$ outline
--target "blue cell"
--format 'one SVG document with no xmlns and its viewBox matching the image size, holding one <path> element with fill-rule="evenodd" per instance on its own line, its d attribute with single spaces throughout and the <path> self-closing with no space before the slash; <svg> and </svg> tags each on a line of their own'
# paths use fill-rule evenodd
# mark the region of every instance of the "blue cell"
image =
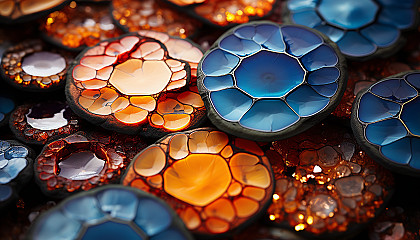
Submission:
<svg viewBox="0 0 420 240">
<path fill-rule="evenodd" d="M 303 82 L 305 73 L 301 66 L 299 64 L 297 60 L 285 54 L 262 51 L 243 60 L 241 64 L 235 72 L 236 82 L 237 80 L 237 86 L 252 96 L 257 98 L 268 97 L 280 97 L 285 95 L 291 90 Z"/>
<path fill-rule="evenodd" d="M 258 100 L 252 107 L 242 118 L 239 123 L 244 127 L 264 132 L 274 132 L 282 130 L 288 127 L 297 122 L 299 118 L 283 101 L 279 100 Z"/>
<path fill-rule="evenodd" d="M 10 146 L 11 146 L 9 142 L 5 141 L 1 141 L 0 139 L 0 152 L 3 152 L 10 148 Z"/>
<path fill-rule="evenodd" d="M 245 26 L 237 28 L 234 32 L 234 34 L 240 38 L 251 40 L 255 36 L 256 30 L 254 26 Z"/>
<path fill-rule="evenodd" d="M 405 104 L 402 111 L 401 116 L 402 121 L 405 123 L 411 133 L 415 134 L 420 136 L 420 98 L 417 98 Z"/>
<path fill-rule="evenodd" d="M 338 41 L 343 37 L 345 32 L 343 30 L 327 25 L 319 25 L 313 28 L 323 33 L 329 37 L 333 42 L 337 42 Z"/>
<path fill-rule="evenodd" d="M 363 95 L 360 101 L 358 113 L 358 116 L 360 120 L 367 123 L 374 122 L 384 119 L 390 118 L 395 116 L 399 113 L 400 109 L 400 105 L 392 102 L 381 99 L 375 96 L 370 93 L 365 93 L 367 94 Z"/>
<path fill-rule="evenodd" d="M 4 184 L 8 183 L 17 177 L 22 170 L 27 166 L 27 162 L 26 159 L 22 158 L 12 158 L 4 168 L 0 169 L 0 184 Z"/>
<path fill-rule="evenodd" d="M 361 30 L 361 34 L 368 39 L 378 46 L 381 47 L 385 47 L 389 46 L 393 44 L 399 39 L 400 35 L 400 31 L 395 27 L 387 25 L 379 24 L 374 24 L 372 25 L 367 27 Z"/>
<path fill-rule="evenodd" d="M 5 118 L 5 115 L 2 113 L 0 113 L 0 122 L 4 120 L 3 119 Z"/>
<path fill-rule="evenodd" d="M 307 80 L 310 85 L 321 85 L 330 84 L 336 81 L 337 81 L 340 76 L 340 72 L 337 68 L 333 67 L 325 67 L 327 68 L 322 68 L 313 72 L 310 72 Z"/>
<path fill-rule="evenodd" d="M 305 85 L 300 87 L 290 94 L 286 99 L 287 102 L 292 109 L 297 112 L 299 116 L 305 117 L 310 116 L 324 109 L 329 103 L 329 99 L 320 95 L 308 86 Z"/>
<path fill-rule="evenodd" d="M 331 97 L 336 94 L 336 93 L 338 89 L 338 84 L 334 82 L 334 83 L 323 85 L 316 85 L 311 87 L 316 91 L 316 92 L 325 97 Z"/>
<path fill-rule="evenodd" d="M 414 168 L 418 170 L 420 170 L 420 139 L 418 138 L 411 138 L 411 145 L 412 157 L 410 162 L 409 165 Z"/>
<path fill-rule="evenodd" d="M 384 7 L 379 15 L 378 20 L 379 22 L 384 24 L 394 26 L 401 29 L 408 28 L 412 26 L 415 21 L 415 11 L 412 10 L 414 9 L 408 8 Z"/>
<path fill-rule="evenodd" d="M 216 91 L 228 88 L 233 87 L 234 84 L 232 75 L 223 75 L 225 76 L 213 77 L 205 77 L 203 81 L 204 85 L 208 90 L 212 91 Z"/>
<path fill-rule="evenodd" d="M 315 8 L 317 3 L 320 1 L 318 0 L 291 0 L 287 1 L 287 7 L 292 11 L 297 11 L 311 9 Z"/>
<path fill-rule="evenodd" d="M 141 199 L 139 202 L 139 206 L 137 212 L 137 216 L 134 221 L 147 235 L 152 236 L 157 234 L 161 232 L 170 226 L 172 220 L 171 216 L 165 207 L 161 204 L 151 199 Z"/>
<path fill-rule="evenodd" d="M 208 54 L 202 63 L 202 69 L 204 73 L 208 76 L 216 76 L 225 75 L 229 73 L 236 67 L 239 62 L 239 58 L 236 56 L 222 50 L 218 49 L 217 49 Z"/>
<path fill-rule="evenodd" d="M 84 221 L 98 221 L 104 218 L 105 214 L 99 209 L 99 204 L 97 200 L 92 196 L 84 196 L 84 197 L 73 199 L 66 203 L 63 207 L 63 212 L 65 213 L 72 218 L 77 220 Z"/>
<path fill-rule="evenodd" d="M 5 157 L 6 159 L 19 158 L 24 158 L 29 154 L 28 149 L 22 146 L 14 146 L 10 148 L 5 152 Z"/>
<path fill-rule="evenodd" d="M 414 74 L 410 74 L 405 77 L 405 78 L 407 81 L 408 82 L 415 87 L 415 88 L 420 89 L 420 74 L 418 73 L 412 73 Z"/>
<path fill-rule="evenodd" d="M 400 7 L 411 7 L 415 4 L 415 0 L 402 0 L 398 1 L 394 0 L 376 0 L 383 5 L 389 6 Z"/>
<path fill-rule="evenodd" d="M 234 89 L 227 89 L 210 93 L 210 98 L 216 111 L 224 118 L 229 121 L 237 121 L 248 111 L 252 104 L 252 99 L 244 94 L 238 90 Z"/>
<path fill-rule="evenodd" d="M 295 56 L 302 56 L 323 44 L 322 38 L 316 34 L 312 32 L 297 26 L 285 26 L 281 28 L 283 34 L 284 40 L 287 46 L 287 52 Z"/>
<path fill-rule="evenodd" d="M 125 224 L 109 221 L 108 221 L 101 224 L 88 227 L 88 228 L 80 240 L 145 240 L 138 234 L 129 226 Z"/>
<path fill-rule="evenodd" d="M 256 43 L 261 44 L 264 48 L 279 52 L 284 52 L 285 50 L 285 45 L 283 41 L 283 37 L 278 26 L 270 24 L 262 24 L 255 27 L 255 35 L 253 39 Z"/>
<path fill-rule="evenodd" d="M 152 240 L 169 240 L 167 239 L 174 240 L 185 240 L 188 238 L 185 238 L 184 234 L 183 234 L 177 230 L 173 229 L 170 229 L 157 235 L 149 239 Z"/>
<path fill-rule="evenodd" d="M 296 13 L 292 15 L 293 21 L 297 24 L 299 24 L 307 26 L 312 28 L 317 26 L 321 24 L 322 23 L 322 19 L 319 16 L 315 11 L 316 10 L 310 9 L 312 10 L 309 10 L 297 12 Z"/>
<path fill-rule="evenodd" d="M 365 26 L 374 21 L 377 13 L 380 7 L 372 0 L 339 0 L 341 1 L 333 0 L 322 0 L 318 7 L 318 9 L 322 17 L 329 23 L 338 27 L 346 29 L 357 29 L 361 27 Z"/>
<path fill-rule="evenodd" d="M 341 52 L 349 56 L 360 57 L 367 56 L 372 54 L 377 50 L 377 46 L 362 36 L 358 33 L 353 31 L 348 31 L 337 43 L 338 47 L 339 47 Z"/>
<path fill-rule="evenodd" d="M 13 191 L 11 187 L 7 185 L 0 185 L 0 201 L 2 202 L 8 200 L 11 196 L 12 198 Z"/>
<path fill-rule="evenodd" d="M 410 138 L 404 138 L 389 144 L 381 147 L 381 152 L 385 157 L 394 162 L 400 164 L 407 164 L 410 162 L 412 154 L 411 153 L 411 143 Z"/>
<path fill-rule="evenodd" d="M 388 120 L 382 121 L 370 124 L 366 128 L 366 137 L 371 143 L 383 146 L 391 143 L 401 139 L 408 135 L 406 129 L 399 119 L 390 119 Z"/>
<path fill-rule="evenodd" d="M 319 69 L 323 67 L 330 67 L 335 66 L 338 62 L 338 57 L 334 50 L 330 47 L 326 45 L 323 45 L 319 47 L 308 53 L 301 58 L 301 61 L 304 66 L 307 70 L 312 71 Z"/>
<path fill-rule="evenodd" d="M 97 198 L 99 202 L 101 209 L 115 218 L 119 218 L 125 220 L 133 220 L 136 214 L 136 209 L 138 205 L 137 198 L 134 194 L 128 191 L 119 189 L 109 189 L 111 190 L 104 191 L 98 194 Z"/>
<path fill-rule="evenodd" d="M 224 38 L 219 44 L 220 48 L 229 52 L 236 54 L 240 56 L 246 56 L 254 53 L 260 50 L 261 46 L 253 41 L 249 40 L 241 39 L 236 36 L 233 34 Z"/>
<path fill-rule="evenodd" d="M 11 112 L 14 109 L 15 105 L 13 101 L 11 99 L 3 97 L 0 97 L 0 113 L 7 114 Z"/>
<path fill-rule="evenodd" d="M 51 212 L 40 221 L 38 222 L 38 226 L 33 234 L 33 240 L 56 240 L 58 239 L 63 240 L 71 240 L 76 239 L 77 236 L 82 227 L 80 222 L 69 218 L 64 215 L 59 211 Z"/>
<path fill-rule="evenodd" d="M 393 101 L 402 102 L 406 101 L 416 96 L 417 96 L 417 91 L 414 89 L 403 80 L 401 79 L 389 79 L 376 84 L 371 87 L 371 92 L 377 95 L 388 99 Z"/>
</svg>

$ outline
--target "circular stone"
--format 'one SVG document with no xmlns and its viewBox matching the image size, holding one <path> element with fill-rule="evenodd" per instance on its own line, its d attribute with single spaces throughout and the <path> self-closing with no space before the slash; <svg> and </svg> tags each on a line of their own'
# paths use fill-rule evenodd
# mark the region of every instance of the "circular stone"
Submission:
<svg viewBox="0 0 420 240">
<path fill-rule="evenodd" d="M 358 1 L 346 0 L 341 1 L 329 0 L 317 0 L 305 2 L 304 3 L 300 0 L 290 0 L 285 5 L 282 16 L 285 23 L 291 23 L 303 25 L 317 30 L 328 36 L 332 41 L 336 43 L 342 53 L 348 58 L 354 60 L 365 60 L 376 57 L 388 57 L 404 46 L 405 42 L 400 31 L 415 27 L 418 4 L 415 0 L 403 3 L 396 0 L 389 0 L 385 1 L 377 0 L 362 0 Z"/>
<path fill-rule="evenodd" d="M 419 112 L 420 102 L 418 94 L 420 87 L 420 71 L 412 71 L 391 76 L 373 84 L 367 89 L 358 94 L 353 104 L 351 120 L 352 124 L 352 128 L 358 140 L 362 146 L 370 156 L 391 170 L 410 175 L 416 176 L 420 176 L 420 143 L 420 124 L 418 120 L 420 116 Z"/>
<path fill-rule="evenodd" d="M 318 10 L 321 16 L 329 23 L 338 27 L 346 29 L 357 29 L 365 26 L 374 21 L 379 8 L 378 4 L 372 0 L 361 0 L 357 1 L 347 0 L 342 1 L 328 0 L 322 0 L 318 6 Z"/>
<path fill-rule="evenodd" d="M 30 148 L 15 141 L 11 140 L 0 140 L 0 210 L 12 203 L 16 200 L 19 191 L 32 179 L 33 169 L 33 159 L 32 161 L 33 152 Z"/>
<path fill-rule="evenodd" d="M 45 77 L 58 74 L 66 68 L 66 62 L 64 58 L 60 55 L 55 53 L 47 52 L 37 52 L 24 58 L 22 62 L 22 70 L 31 75 L 36 76 Z"/>
<path fill-rule="evenodd" d="M 303 133 L 285 140 L 273 142 L 270 148 L 266 153 L 273 167 L 276 181 L 276 187 L 273 197 L 273 202 L 268 210 L 268 218 L 275 226 L 289 228 L 307 239 L 338 239 L 357 235 L 374 217 L 378 216 L 392 195 L 394 184 L 392 174 L 368 157 L 357 144 L 349 129 L 340 128 L 335 122 L 325 122 L 314 127 Z"/>
<path fill-rule="evenodd" d="M 266 141 L 286 138 L 308 129 L 328 115 L 337 106 L 344 91 L 347 79 L 344 60 L 334 44 L 322 34 L 306 27 L 294 25 L 278 25 L 274 23 L 262 21 L 242 25 L 230 30 L 220 37 L 209 51 L 204 55 L 198 67 L 198 88 L 208 111 L 208 116 L 214 125 L 223 130 L 234 135 L 258 141 Z"/>
<path fill-rule="evenodd" d="M 144 136 L 159 138 L 168 133 L 187 129 L 201 124 L 204 118 L 205 107 L 196 87 L 196 71 L 198 63 L 202 56 L 202 51 L 194 44 L 188 40 L 171 37 L 167 34 L 148 31 L 141 32 L 123 36 L 112 40 L 105 41 L 80 53 L 68 77 L 66 96 L 70 106 L 75 113 L 93 123 L 114 131 L 129 134 L 134 134 L 138 133 Z"/>
<path fill-rule="evenodd" d="M 122 184 L 140 189 L 154 194 L 163 199 L 174 208 L 183 220 L 188 229 L 199 235 L 211 236 L 230 232 L 235 229 L 242 228 L 248 223 L 257 218 L 266 208 L 273 190 L 273 178 L 268 161 L 262 150 L 255 142 L 230 136 L 220 131 L 211 129 L 197 129 L 192 131 L 170 134 L 144 150 L 135 157 L 122 180 Z"/>
<path fill-rule="evenodd" d="M 76 132 L 79 130 L 81 121 L 79 117 L 75 115 L 67 104 L 59 101 L 46 101 L 18 106 L 11 116 L 9 125 L 12 131 L 18 139 L 26 143 L 42 145 L 58 137 L 63 137 Z"/>
<path fill-rule="evenodd" d="M 28 235 L 30 239 L 38 239 L 51 240 L 55 239 L 72 240 L 74 239 L 81 240 L 114 239 L 127 240 L 163 240 L 167 239 L 180 240 L 193 240 L 191 234 L 187 231 L 179 218 L 171 208 L 163 201 L 154 196 L 135 189 L 117 185 L 109 185 L 91 191 L 80 193 L 72 197 L 65 200 L 39 217 L 32 225 L 29 231 Z"/>
<path fill-rule="evenodd" d="M 119 180 L 123 171 L 127 167 L 129 162 L 135 154 L 146 146 L 144 142 L 138 137 L 130 137 L 125 135 L 115 134 L 107 134 L 95 133 L 87 134 L 82 132 L 78 132 L 69 136 L 57 140 L 45 145 L 42 151 L 35 161 L 35 180 L 45 195 L 56 198 L 64 198 L 76 192 L 85 191 L 106 184 L 113 183 Z"/>
</svg>

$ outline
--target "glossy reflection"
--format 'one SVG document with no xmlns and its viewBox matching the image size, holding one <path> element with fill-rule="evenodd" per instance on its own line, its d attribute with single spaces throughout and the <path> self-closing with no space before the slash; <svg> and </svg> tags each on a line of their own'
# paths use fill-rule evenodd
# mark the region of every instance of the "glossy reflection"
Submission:
<svg viewBox="0 0 420 240">
<path fill-rule="evenodd" d="M 65 178 L 73 180 L 85 180 L 90 178 L 99 176 L 99 173 L 103 170 L 105 165 L 105 161 L 98 158 L 93 152 L 85 151 L 75 153 L 71 155 L 67 158 L 62 160 L 58 165 L 60 169 L 60 173 L 57 175 Z"/>
<path fill-rule="evenodd" d="M 24 58 L 22 64 L 22 70 L 31 75 L 36 76 L 45 77 L 57 74 L 64 70 L 66 67 L 66 62 L 64 58 L 58 54 L 49 52 L 37 52 Z"/>
<path fill-rule="evenodd" d="M 69 107 L 65 104 L 57 102 L 45 102 L 47 103 L 37 104 L 32 107 L 26 115 L 26 120 L 29 125 L 34 128 L 42 130 L 51 130 L 58 129 L 67 125 L 71 115 Z"/>
</svg>

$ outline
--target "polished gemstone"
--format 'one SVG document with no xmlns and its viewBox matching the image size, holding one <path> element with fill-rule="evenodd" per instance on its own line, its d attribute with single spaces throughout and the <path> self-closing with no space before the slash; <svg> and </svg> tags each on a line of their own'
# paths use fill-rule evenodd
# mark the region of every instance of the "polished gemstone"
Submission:
<svg viewBox="0 0 420 240">
<path fill-rule="evenodd" d="M 103 170 L 105 165 L 105 161 L 97 157 L 94 152 L 86 151 L 71 154 L 68 158 L 62 160 L 58 165 L 60 169 L 59 176 L 69 179 L 74 180 L 85 180 L 99 175 L 102 170 Z"/>
<path fill-rule="evenodd" d="M 46 77 L 58 74 L 66 68 L 66 62 L 64 58 L 60 55 L 56 53 L 46 52 L 37 52 L 33 54 L 26 56 L 23 60 L 22 64 L 22 68 L 27 74 L 35 76 Z"/>
</svg>

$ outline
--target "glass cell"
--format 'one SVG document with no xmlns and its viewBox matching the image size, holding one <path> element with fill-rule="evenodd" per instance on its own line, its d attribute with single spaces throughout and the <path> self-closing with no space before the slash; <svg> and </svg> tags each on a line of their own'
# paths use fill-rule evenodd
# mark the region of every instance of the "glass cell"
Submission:
<svg viewBox="0 0 420 240">
<path fill-rule="evenodd" d="M 300 57 L 306 54 L 321 45 L 323 41 L 319 36 L 305 29 L 299 27 L 293 26 L 287 26 L 280 28 L 283 35 L 285 42 L 287 46 L 287 52 L 291 53 L 292 55 Z"/>
<path fill-rule="evenodd" d="M 227 89 L 225 90 L 211 92 L 210 97 L 216 111 L 224 118 L 229 121 L 236 121 L 240 120 L 243 115 L 248 111 L 252 104 L 252 99 L 244 94 L 238 90 L 234 89 Z"/>
<path fill-rule="evenodd" d="M 165 207 L 160 203 L 151 199 L 140 199 L 136 217 L 134 221 L 148 236 L 153 236 L 163 231 L 170 226 L 172 221 L 172 217 Z"/>
<path fill-rule="evenodd" d="M 373 122 L 392 117 L 396 116 L 399 112 L 401 107 L 396 103 L 384 100 L 377 97 L 370 93 L 365 93 L 360 100 L 358 114 L 359 119 L 364 122 Z"/>
<path fill-rule="evenodd" d="M 113 239 L 128 240 L 145 240 L 137 234 L 131 227 L 125 224 L 109 221 L 103 223 L 96 225 L 88 227 L 86 231 L 82 236 L 81 240 L 93 240 L 100 239 L 109 240 Z"/>
<path fill-rule="evenodd" d="M 366 137 L 369 141 L 373 143 L 381 146 L 389 144 L 398 140 L 404 137 L 408 134 L 406 129 L 399 119 L 390 119 L 370 124 L 366 128 Z"/>
<path fill-rule="evenodd" d="M 287 96 L 286 100 L 290 107 L 300 116 L 305 117 L 310 116 L 322 110 L 329 104 L 330 100 L 327 98 L 320 95 L 308 86 L 305 85 L 300 87 L 293 92 L 288 96 Z"/>
</svg>

